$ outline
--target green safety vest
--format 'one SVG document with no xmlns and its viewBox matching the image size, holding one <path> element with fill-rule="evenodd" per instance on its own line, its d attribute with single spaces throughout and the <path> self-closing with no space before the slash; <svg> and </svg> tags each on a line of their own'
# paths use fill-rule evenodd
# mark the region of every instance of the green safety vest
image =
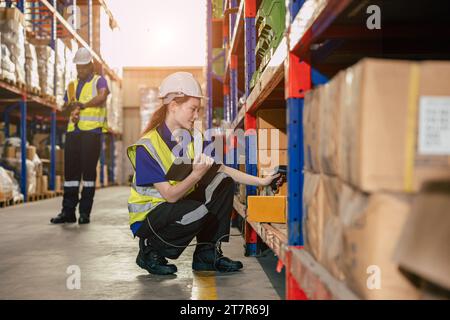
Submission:
<svg viewBox="0 0 450 320">
<path fill-rule="evenodd" d="M 163 198 L 156 188 L 153 185 L 144 187 L 136 185 L 136 171 L 133 176 L 131 192 L 128 202 L 129 220 L 130 225 L 136 222 L 145 220 L 148 213 L 160 204 L 166 202 L 167 200 Z M 139 141 L 127 148 L 127 154 L 135 171 L 136 169 L 136 151 L 139 146 L 143 147 L 153 159 L 155 159 L 165 174 L 166 174 L 176 158 L 156 129 L 153 129 L 142 137 Z M 194 159 L 194 143 L 193 138 L 187 147 L 187 155 L 191 160 Z M 174 181 L 168 181 L 172 186 L 180 182 Z M 188 194 L 196 188 L 192 187 L 186 194 Z"/>
<path fill-rule="evenodd" d="M 102 132 L 107 132 L 107 112 L 106 107 L 90 107 L 84 109 L 80 111 L 80 116 L 78 124 L 78 128 L 83 131 L 87 131 L 99 128 L 102 128 Z M 100 77 L 99 75 L 94 75 L 90 81 L 85 83 L 82 89 L 78 100 L 76 94 L 76 89 L 78 86 L 78 79 L 70 82 L 67 90 L 68 102 L 77 102 L 86 103 L 93 98 L 97 96 L 97 82 Z M 71 132 L 75 130 L 75 124 L 70 120 L 69 120 L 67 132 Z"/>
</svg>

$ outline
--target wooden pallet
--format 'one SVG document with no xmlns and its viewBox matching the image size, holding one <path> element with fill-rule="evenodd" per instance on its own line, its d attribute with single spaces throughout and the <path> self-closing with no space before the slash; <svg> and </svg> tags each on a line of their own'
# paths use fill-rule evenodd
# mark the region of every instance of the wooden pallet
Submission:
<svg viewBox="0 0 450 320">
<path fill-rule="evenodd" d="M 43 99 L 44 99 L 52 103 L 56 103 L 56 97 L 52 95 L 42 94 Z"/>
<path fill-rule="evenodd" d="M 39 199 L 39 195 L 37 194 L 30 194 L 32 195 L 27 195 L 27 202 L 31 202 L 38 201 Z"/>
<path fill-rule="evenodd" d="M 34 95 L 39 96 L 41 96 L 41 90 L 40 88 L 32 87 L 27 87 L 27 92 Z"/>
<path fill-rule="evenodd" d="M 8 207 L 8 206 L 12 205 L 13 200 L 12 198 L 10 199 L 1 199 L 0 202 L 0 208 Z"/>
<path fill-rule="evenodd" d="M 16 81 L 15 84 L 16 87 L 22 90 L 26 90 L 27 87 L 25 83 L 24 82 Z"/>
<path fill-rule="evenodd" d="M 12 198 L 8 199 L 4 199 L 0 200 L 0 208 L 3 208 L 15 205 L 22 203 L 23 203 L 23 200 L 15 200 Z"/>
<path fill-rule="evenodd" d="M 16 83 L 14 83 L 16 82 L 8 78 L 1 76 L 0 75 L 0 80 L 11 85 L 15 86 Z"/>
</svg>

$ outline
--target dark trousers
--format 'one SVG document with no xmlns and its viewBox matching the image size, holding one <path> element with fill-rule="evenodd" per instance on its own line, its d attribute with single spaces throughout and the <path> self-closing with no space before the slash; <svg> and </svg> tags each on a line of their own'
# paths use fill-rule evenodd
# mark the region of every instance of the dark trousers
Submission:
<svg viewBox="0 0 450 320">
<path fill-rule="evenodd" d="M 93 203 L 95 192 L 96 170 L 101 148 L 101 134 L 86 132 L 79 132 L 77 133 L 68 133 L 66 137 L 66 141 L 64 153 L 65 158 L 64 173 L 65 177 L 63 203 L 63 212 L 70 215 L 74 215 L 78 201 L 80 214 L 90 215 Z M 79 201 L 79 187 L 83 179 L 83 186 L 81 194 L 81 198 Z"/>
<path fill-rule="evenodd" d="M 158 206 L 148 214 L 146 219 L 136 234 L 139 238 L 145 238 L 150 245 L 158 251 L 160 255 L 173 259 L 178 258 L 190 242 L 196 237 L 197 243 L 208 243 L 202 246 L 212 247 L 218 241 L 225 242 L 229 242 L 230 222 L 233 205 L 234 187 L 234 180 L 224 173 L 218 173 L 208 186 L 199 187 L 193 192 L 184 198 L 174 203 L 163 203 Z M 150 228 L 149 223 L 153 229 L 164 242 L 155 235 Z M 177 246 L 176 247 L 166 244 L 168 243 Z"/>
</svg>

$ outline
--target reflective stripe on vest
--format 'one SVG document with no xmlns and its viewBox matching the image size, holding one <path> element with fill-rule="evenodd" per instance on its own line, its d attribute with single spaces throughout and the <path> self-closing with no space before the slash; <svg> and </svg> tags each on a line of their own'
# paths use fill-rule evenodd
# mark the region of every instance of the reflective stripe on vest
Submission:
<svg viewBox="0 0 450 320">
<path fill-rule="evenodd" d="M 92 107 L 86 108 L 80 111 L 80 116 L 79 121 L 77 125 L 80 130 L 85 131 L 93 130 L 101 127 L 103 132 L 107 132 L 107 111 L 106 107 L 96 107 Z M 93 98 L 97 96 L 97 83 L 100 78 L 98 75 L 94 75 L 90 81 L 84 84 L 79 97 L 77 100 L 76 94 L 76 90 L 78 86 L 78 80 L 73 81 L 69 84 L 67 92 L 69 102 L 77 102 L 86 103 Z M 75 126 L 73 122 L 69 120 L 69 123 L 67 128 L 67 132 L 75 131 Z"/>
<path fill-rule="evenodd" d="M 136 222 L 145 220 L 148 213 L 160 204 L 166 202 L 166 201 L 159 192 L 153 185 L 144 187 L 136 185 L 136 173 L 134 173 L 130 196 L 128 200 L 129 218 L 130 225 Z M 128 147 L 127 154 L 134 169 L 136 168 L 136 153 L 137 147 L 143 147 L 148 153 L 158 164 L 164 173 L 168 171 L 175 159 L 175 157 L 155 128 L 142 137 L 138 142 L 133 145 Z M 187 154 L 192 160 L 194 157 L 194 144 L 192 140 L 187 147 Z M 172 186 L 180 182 L 168 181 Z M 195 188 L 191 188 L 186 194 L 192 192 Z"/>
</svg>

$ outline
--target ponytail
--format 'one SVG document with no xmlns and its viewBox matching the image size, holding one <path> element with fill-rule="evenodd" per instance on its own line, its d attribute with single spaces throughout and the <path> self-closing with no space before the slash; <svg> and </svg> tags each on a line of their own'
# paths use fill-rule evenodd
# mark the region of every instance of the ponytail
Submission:
<svg viewBox="0 0 450 320">
<path fill-rule="evenodd" d="M 143 132 L 143 135 L 154 129 L 164 122 L 166 117 L 168 105 L 168 103 L 164 104 L 157 109 L 153 114 L 147 126 Z M 182 104 L 188 101 L 190 97 L 188 96 L 185 96 L 181 97 L 176 97 L 172 99 L 178 104 Z"/>
<path fill-rule="evenodd" d="M 165 120 L 167 109 L 167 105 L 162 105 L 154 112 L 148 124 L 143 133 L 143 135 L 147 133 L 157 127 Z"/>
</svg>

